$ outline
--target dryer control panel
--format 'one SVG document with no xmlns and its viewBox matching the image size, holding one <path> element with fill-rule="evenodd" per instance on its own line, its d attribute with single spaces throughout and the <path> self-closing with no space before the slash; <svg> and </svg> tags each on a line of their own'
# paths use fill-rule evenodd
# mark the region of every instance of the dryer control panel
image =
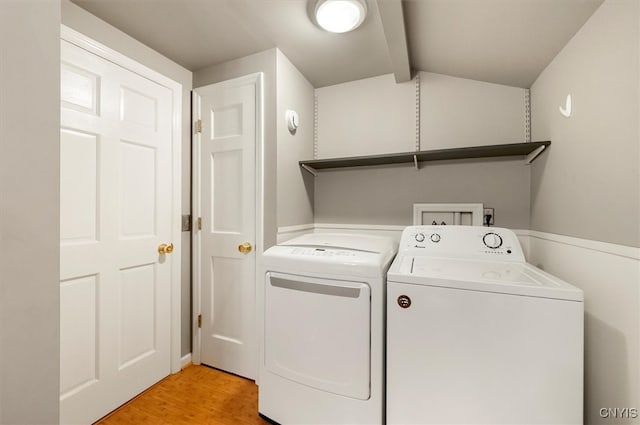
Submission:
<svg viewBox="0 0 640 425">
<path fill-rule="evenodd" d="M 495 260 L 502 261 L 525 262 L 524 255 L 519 240 L 512 230 L 504 228 L 473 226 L 408 226 L 403 232 L 399 249 L 400 253 L 416 256 L 424 255 L 438 257 Z"/>
<path fill-rule="evenodd" d="M 294 255 L 308 256 L 325 257 L 356 257 L 357 253 L 351 250 L 339 249 L 323 248 L 317 247 L 296 247 L 291 249 L 291 254 Z"/>
</svg>

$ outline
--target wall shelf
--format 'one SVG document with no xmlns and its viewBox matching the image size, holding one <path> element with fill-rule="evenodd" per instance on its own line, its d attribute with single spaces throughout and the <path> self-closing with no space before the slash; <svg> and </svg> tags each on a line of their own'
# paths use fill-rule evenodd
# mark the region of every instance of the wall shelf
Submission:
<svg viewBox="0 0 640 425">
<path fill-rule="evenodd" d="M 407 163 L 413 164 L 417 170 L 420 162 L 448 160 L 502 157 L 522 157 L 528 165 L 550 145 L 549 141 L 479 146 L 421 151 L 378 155 L 322 159 L 299 161 L 299 166 L 316 176 L 318 170 L 352 167 L 384 165 Z"/>
</svg>

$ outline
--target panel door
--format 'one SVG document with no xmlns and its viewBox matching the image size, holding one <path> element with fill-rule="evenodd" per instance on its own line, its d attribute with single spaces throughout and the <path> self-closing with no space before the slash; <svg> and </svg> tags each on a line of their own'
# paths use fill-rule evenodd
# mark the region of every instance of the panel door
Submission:
<svg viewBox="0 0 640 425">
<path fill-rule="evenodd" d="M 170 275 L 173 257 L 158 254 L 158 244 L 169 241 L 172 197 L 171 135 L 172 127 L 172 95 L 170 90 L 73 45 L 63 40 L 61 56 L 61 194 L 61 285 L 61 349 L 60 423 L 91 423 L 136 395 L 170 373 Z"/>
<path fill-rule="evenodd" d="M 201 307 L 202 321 L 201 336 L 201 362 L 211 366 L 253 379 L 256 373 L 257 357 L 255 339 L 255 233 L 256 207 L 255 196 L 256 96 L 257 84 L 255 79 L 241 79 L 220 83 L 197 89 L 196 93 L 202 124 L 202 131 L 199 136 L 200 146 L 200 177 L 201 197 L 200 214 L 201 218 L 200 245 Z"/>
</svg>

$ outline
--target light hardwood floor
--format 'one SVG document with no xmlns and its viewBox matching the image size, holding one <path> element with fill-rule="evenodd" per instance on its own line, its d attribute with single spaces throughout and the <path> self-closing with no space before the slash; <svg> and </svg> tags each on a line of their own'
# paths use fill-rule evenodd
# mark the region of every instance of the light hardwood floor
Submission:
<svg viewBox="0 0 640 425">
<path fill-rule="evenodd" d="M 100 425 L 148 424 L 159 425 L 198 424 L 207 425 L 240 425 L 269 424 L 258 416 L 258 389 L 254 382 L 246 379 L 204 366 L 190 365 L 177 374 L 171 375 L 96 423 Z"/>
</svg>

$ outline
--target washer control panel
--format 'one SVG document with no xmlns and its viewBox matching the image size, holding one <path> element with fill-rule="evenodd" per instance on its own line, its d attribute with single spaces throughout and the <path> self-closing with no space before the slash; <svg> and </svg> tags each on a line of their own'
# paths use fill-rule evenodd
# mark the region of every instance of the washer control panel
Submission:
<svg viewBox="0 0 640 425">
<path fill-rule="evenodd" d="M 414 237 L 415 241 L 419 244 L 424 242 L 426 238 L 425 233 L 417 232 Z M 429 236 L 430 241 L 435 243 L 439 242 L 441 238 L 439 234 L 437 233 L 431 233 Z"/>
<path fill-rule="evenodd" d="M 502 228 L 475 226 L 411 226 L 404 229 L 401 240 L 399 250 L 410 255 L 424 255 L 453 258 L 486 259 L 493 258 L 502 261 L 524 261 L 524 255 L 518 239 L 514 232 L 509 229 Z"/>
</svg>

